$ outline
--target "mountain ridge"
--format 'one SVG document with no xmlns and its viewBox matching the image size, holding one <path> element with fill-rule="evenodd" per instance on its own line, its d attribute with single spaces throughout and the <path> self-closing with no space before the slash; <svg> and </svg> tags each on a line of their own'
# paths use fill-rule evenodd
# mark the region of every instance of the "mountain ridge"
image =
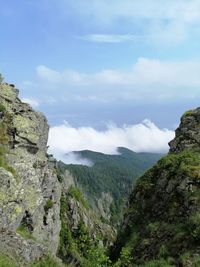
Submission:
<svg viewBox="0 0 200 267">
<path fill-rule="evenodd" d="M 73 152 L 82 159 L 87 159 L 92 163 L 91 166 L 86 166 L 74 164 L 65 164 L 60 161 L 59 165 L 61 173 L 67 169 L 75 179 L 77 184 L 80 188 L 96 213 L 101 215 L 103 219 L 118 224 L 122 215 L 127 200 L 127 196 L 136 180 L 140 175 L 159 160 L 162 154 L 152 153 L 137 153 L 125 148 L 118 148 L 122 153 L 111 155 L 99 152 L 87 150 Z"/>
</svg>

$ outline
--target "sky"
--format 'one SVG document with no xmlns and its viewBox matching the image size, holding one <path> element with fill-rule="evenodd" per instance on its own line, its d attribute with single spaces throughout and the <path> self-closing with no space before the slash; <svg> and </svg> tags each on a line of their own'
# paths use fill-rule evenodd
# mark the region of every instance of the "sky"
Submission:
<svg viewBox="0 0 200 267">
<path fill-rule="evenodd" d="M 199 106 L 200 93 L 200 0 L 194 0 L 75 0 L 24 0 L 18 1 L 14 0 L 0 1 L 1 5 L 0 14 L 0 71 L 8 82 L 13 83 L 20 89 L 20 97 L 26 102 L 30 103 L 34 108 L 43 112 L 47 117 L 51 127 L 50 141 L 53 133 L 57 134 L 53 137 L 54 141 L 58 133 L 62 135 L 62 141 L 53 151 L 62 149 L 63 138 L 72 138 L 65 146 L 66 151 L 91 148 L 106 151 L 107 143 L 112 143 L 108 133 L 113 129 L 113 134 L 120 130 L 124 133 L 123 138 L 119 135 L 114 144 L 126 144 L 129 148 L 139 151 L 168 151 L 167 143 L 174 135 L 174 130 L 179 123 L 181 114 L 186 110 Z M 128 130 L 134 128 L 134 134 L 138 126 L 146 128 L 148 133 L 144 147 L 134 145 L 137 138 Z M 164 134 L 163 143 L 155 142 L 153 148 L 149 145 L 155 126 L 158 130 L 158 140 Z M 98 146 L 92 146 L 102 134 L 108 137 Z M 82 128 L 88 133 L 86 137 L 87 141 L 82 140 Z M 79 148 L 75 142 L 71 140 L 78 138 Z M 91 129 L 94 134 L 92 139 L 89 133 Z M 112 153 L 114 146 L 107 153 Z M 124 135 L 128 139 L 123 142 Z M 52 148 L 56 144 L 51 141 Z M 75 135 L 71 136 L 72 129 Z M 75 144 L 71 146 L 70 142 Z"/>
</svg>

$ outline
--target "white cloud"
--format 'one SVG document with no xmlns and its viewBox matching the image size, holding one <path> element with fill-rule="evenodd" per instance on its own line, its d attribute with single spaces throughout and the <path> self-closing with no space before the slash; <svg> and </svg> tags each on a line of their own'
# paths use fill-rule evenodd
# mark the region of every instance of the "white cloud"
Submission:
<svg viewBox="0 0 200 267">
<path fill-rule="evenodd" d="M 39 106 L 39 102 L 35 99 L 31 98 L 22 98 L 22 102 L 30 104 L 32 107 L 37 108 Z"/>
<path fill-rule="evenodd" d="M 84 165 L 90 167 L 94 166 L 93 165 L 93 162 L 90 160 L 86 158 L 81 157 L 81 155 L 77 153 L 72 152 L 68 153 L 62 156 L 61 154 L 59 160 L 62 160 L 64 163 L 69 164 L 73 164 Z"/>
<path fill-rule="evenodd" d="M 70 125 L 66 123 L 62 125 L 53 127 L 50 129 L 49 140 L 48 144 L 50 145 L 49 152 L 51 153 L 58 159 L 69 162 L 69 158 L 65 158 L 65 154 L 74 151 L 87 150 L 98 151 L 103 153 L 112 154 L 117 154 L 117 147 L 126 147 L 136 152 L 168 152 L 168 142 L 173 139 L 174 135 L 173 131 L 166 129 L 159 129 L 155 124 L 148 120 L 146 120 L 141 123 L 134 125 L 125 125 L 121 128 L 114 125 L 108 125 L 106 130 L 102 131 L 99 131 L 91 127 L 83 127 L 75 128 Z"/>
<path fill-rule="evenodd" d="M 135 41 L 142 38 L 142 36 L 133 35 L 129 34 L 125 34 L 121 35 L 117 34 L 90 34 L 88 35 L 87 35 L 79 37 L 79 39 L 80 39 L 93 42 L 100 43 L 121 43 L 131 41 Z"/>
<path fill-rule="evenodd" d="M 200 67 L 200 60 L 174 61 L 165 61 L 156 59 L 144 58 L 139 58 L 134 64 L 125 70 L 121 69 L 105 69 L 95 72 L 85 73 L 75 70 L 65 69 L 60 71 L 52 69 L 43 65 L 37 67 L 37 79 L 31 83 L 26 81 L 25 85 L 26 92 L 22 95 L 25 99 L 28 91 L 34 97 L 27 101 L 35 106 L 42 105 L 59 105 L 63 107 L 67 104 L 72 103 L 80 105 L 89 103 L 93 104 L 102 105 L 131 102 L 135 104 L 155 103 L 156 101 L 160 103 L 170 103 L 170 101 L 190 101 L 200 98 L 200 77 L 199 73 Z"/>
<path fill-rule="evenodd" d="M 163 92 L 163 88 L 167 88 L 171 89 L 178 88 L 184 89 L 185 88 L 199 88 L 200 84 L 200 61 L 163 61 L 155 59 L 139 58 L 135 64 L 129 70 L 125 71 L 120 70 L 106 69 L 99 72 L 93 73 L 82 73 L 77 71 L 69 70 L 60 71 L 60 72 L 51 69 L 45 66 L 37 66 L 37 73 L 42 81 L 56 84 L 59 86 L 60 84 L 67 85 L 83 87 L 91 86 L 89 87 L 115 86 L 119 86 L 130 87 L 139 91 L 143 88 L 153 89 L 160 88 Z"/>
<path fill-rule="evenodd" d="M 69 84 L 73 84 L 80 85 L 78 84 L 84 85 L 84 82 L 87 82 L 87 75 L 80 73 L 76 71 L 70 70 L 68 69 L 60 72 L 49 68 L 47 66 L 41 65 L 37 67 L 36 70 L 38 77 L 42 79 L 43 81 L 48 82 L 54 84 L 64 83 Z"/>
<path fill-rule="evenodd" d="M 131 20 L 138 19 L 174 19 L 172 20 L 178 19 L 190 23 L 195 22 L 199 23 L 200 15 L 200 4 L 199 0 L 175 0 L 171 1 L 159 0 L 161 1 L 153 0 L 128 0 L 124 1 L 118 0 L 84 0 L 86 1 L 79 0 L 75 1 L 71 0 L 63 0 L 66 6 L 72 6 L 74 11 L 81 15 L 86 16 L 91 16 L 89 17 L 95 19 L 98 21 L 106 23 L 114 21 L 119 18 L 127 18 Z"/>
<path fill-rule="evenodd" d="M 75 1 L 71 0 L 63 0 L 64 5 L 62 5 L 62 12 L 67 9 L 72 8 L 71 10 L 77 15 L 82 18 L 82 23 L 88 23 L 85 25 L 92 27 L 95 25 L 96 29 L 104 30 L 105 28 L 113 29 L 119 33 L 118 29 L 121 23 L 132 25 L 133 32 L 131 34 L 135 35 L 135 32 L 139 32 L 146 37 L 146 41 L 156 44 L 160 43 L 169 45 L 182 43 L 189 37 L 189 33 L 193 31 L 196 27 L 200 29 L 200 0 L 175 0 L 171 1 L 161 0 L 128 0 L 124 1 L 118 0 L 109 0 L 111 1 L 103 0 L 84 0 L 86 1 L 78 0 Z M 99 39 L 94 36 L 90 36 L 89 40 Z M 100 38 L 102 41 L 103 36 Z"/>
</svg>

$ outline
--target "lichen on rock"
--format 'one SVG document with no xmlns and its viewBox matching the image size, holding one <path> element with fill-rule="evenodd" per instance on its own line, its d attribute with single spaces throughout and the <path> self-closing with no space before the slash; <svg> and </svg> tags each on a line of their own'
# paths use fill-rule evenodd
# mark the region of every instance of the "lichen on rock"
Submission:
<svg viewBox="0 0 200 267">
<path fill-rule="evenodd" d="M 20 254 L 20 245 L 13 249 L 18 256 L 21 255 L 22 260 L 33 261 L 45 253 L 44 251 L 56 254 L 59 241 L 60 223 L 60 204 L 61 186 L 54 171 L 54 167 L 49 163 L 47 155 L 47 143 L 49 126 L 45 117 L 40 113 L 36 112 L 27 104 L 21 102 L 18 97 L 18 90 L 12 85 L 2 83 L 0 86 L 0 104 L 5 108 L 4 113 L 9 114 L 10 122 L 7 128 L 6 132 L 8 140 L 7 150 L 4 154 L 8 165 L 11 166 L 17 175 L 17 180 L 12 172 L 4 168 L 0 168 L 0 180 L 1 184 L 0 191 L 0 231 L 4 231 L 4 236 L 9 232 L 8 241 L 11 237 L 19 240 L 19 244 L 24 242 L 17 232 L 17 230 L 22 224 L 27 223 L 29 233 L 33 238 L 31 242 L 31 248 L 33 251 L 37 250 L 37 253 L 32 253 L 28 256 Z M 54 204 L 49 210 L 47 215 L 45 211 L 45 206 L 47 199 L 52 199 Z M 9 246 L 9 242 L 0 245 L 4 252 L 12 251 Z M 30 252 L 28 246 L 24 251 Z M 46 222 L 44 223 L 44 216 L 47 216 Z M 0 237 L 0 243 L 2 240 Z"/>
<path fill-rule="evenodd" d="M 105 225 L 96 218 L 94 213 L 88 208 L 85 201 L 76 187 L 73 177 L 67 171 L 63 175 L 59 174 L 56 160 L 51 156 L 47 154 L 47 143 L 49 127 L 46 119 L 43 114 L 34 111 L 28 104 L 22 103 L 18 97 L 19 91 L 12 85 L 4 83 L 0 83 L 0 124 L 1 128 L 0 135 L 0 215 L 0 253 L 16 259 L 17 265 L 19 262 L 23 266 L 29 266 L 34 262 L 41 259 L 50 254 L 59 262 L 58 266 L 62 265 L 57 255 L 64 259 L 67 263 L 76 260 L 78 254 L 78 262 L 84 261 L 89 243 L 96 254 L 99 243 L 101 245 L 100 252 L 102 250 L 103 239 L 107 244 L 111 243 L 115 233 L 109 225 Z M 67 247 L 76 245 L 77 251 L 75 256 L 73 249 L 69 251 Z M 86 236 L 88 243 L 84 244 Z M 70 191 L 70 187 L 75 189 Z M 71 240 L 69 238 L 72 233 Z M 67 250 L 67 254 L 63 251 Z"/>
</svg>

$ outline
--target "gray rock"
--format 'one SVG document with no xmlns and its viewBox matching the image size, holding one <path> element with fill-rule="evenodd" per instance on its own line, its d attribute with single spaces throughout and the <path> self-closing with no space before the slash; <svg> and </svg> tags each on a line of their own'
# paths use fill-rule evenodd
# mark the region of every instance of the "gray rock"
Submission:
<svg viewBox="0 0 200 267">
<path fill-rule="evenodd" d="M 44 250 L 53 254 L 57 252 L 59 240 L 59 234 L 61 225 L 60 220 L 60 205 L 61 187 L 56 174 L 54 165 L 48 161 L 47 153 L 47 143 L 49 126 L 45 117 L 40 113 L 36 112 L 27 104 L 21 102 L 18 98 L 18 90 L 7 84 L 0 85 L 0 103 L 5 106 L 7 114 L 10 116 L 10 123 L 8 126 L 8 132 L 10 148 L 6 156 L 7 162 L 15 171 L 14 173 L 7 171 L 3 168 L 0 168 L 0 214 L 1 218 L 0 225 L 0 230 L 7 229 L 2 237 L 0 233 L 0 247 L 4 246 L 4 241 L 6 238 L 6 233 L 16 232 L 18 228 L 22 224 L 26 226 L 31 236 L 35 241 L 29 240 L 26 241 L 18 236 L 12 235 L 14 241 L 6 242 L 7 250 L 16 253 L 25 261 L 32 261 L 44 254 Z M 45 208 L 49 200 L 53 204 L 47 208 Z M 11 235 L 9 235 L 7 240 L 11 240 Z"/>
<path fill-rule="evenodd" d="M 182 116 L 180 125 L 177 129 L 176 132 L 176 136 L 174 140 L 173 140 L 169 143 L 170 147 L 170 152 L 178 153 L 184 150 L 194 149 L 192 150 L 200 151 L 200 108 L 197 108 L 197 109 L 185 112 L 186 113 Z"/>
</svg>

